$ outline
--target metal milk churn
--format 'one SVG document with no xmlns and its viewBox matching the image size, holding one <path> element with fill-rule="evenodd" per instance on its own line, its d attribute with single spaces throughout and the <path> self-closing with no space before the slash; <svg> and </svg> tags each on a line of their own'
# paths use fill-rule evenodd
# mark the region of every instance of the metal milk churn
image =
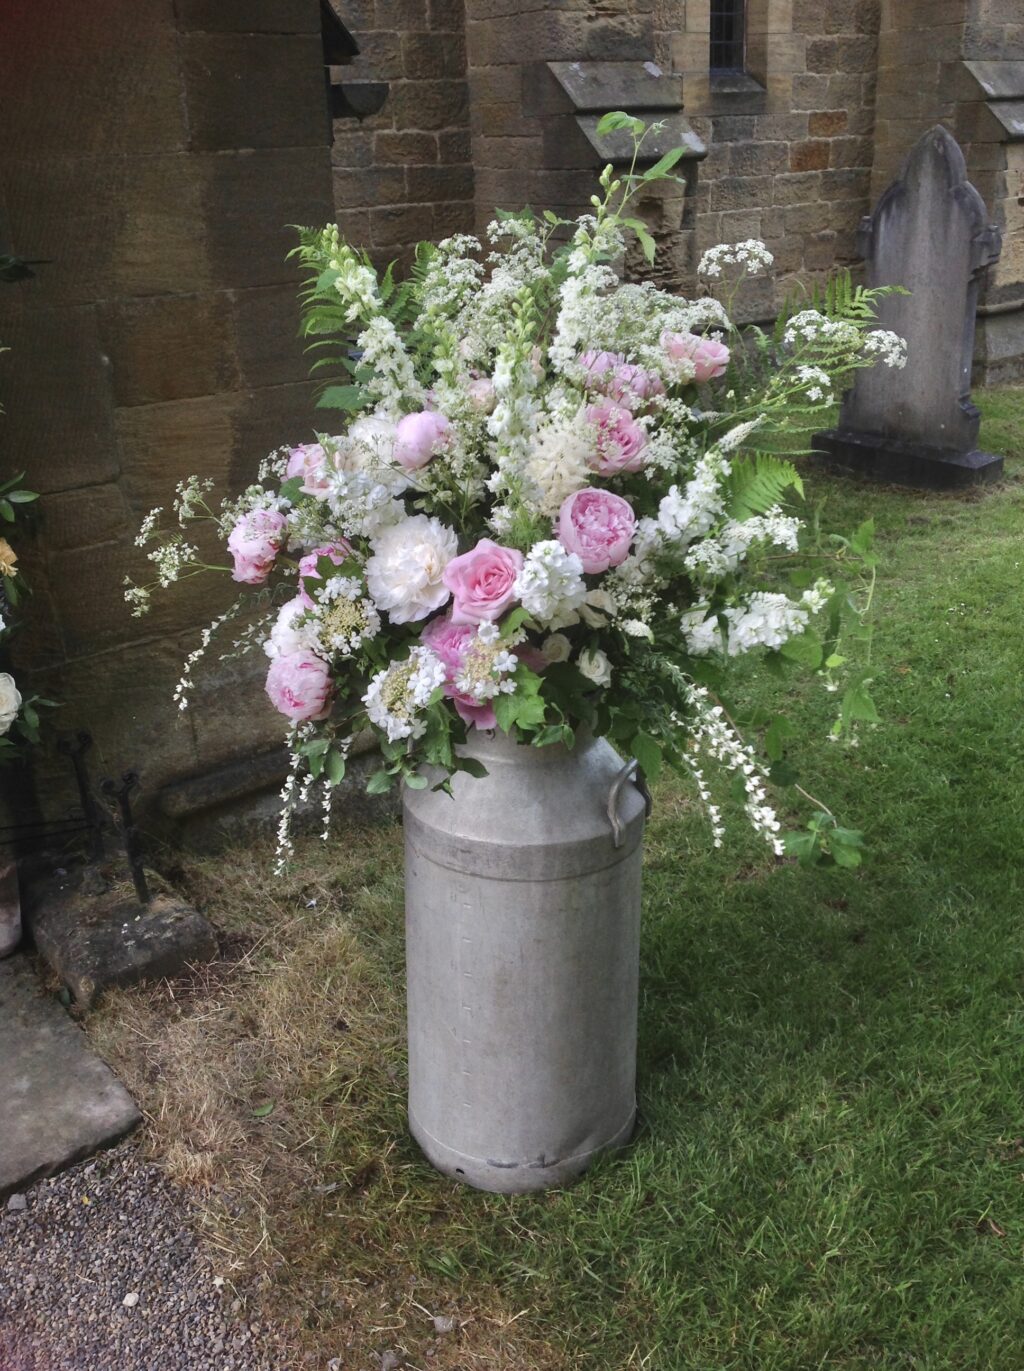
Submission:
<svg viewBox="0 0 1024 1371">
<path fill-rule="evenodd" d="M 440 791 L 407 789 L 404 800 L 409 1056 L 409 1114 L 411 1131 L 429 1160 L 442 1172 L 484 1190 L 516 1194 L 561 1185 L 580 1174 L 599 1151 L 627 1142 L 635 1121 L 635 1070 L 642 843 L 646 804 L 631 779 L 636 764 L 625 764 L 606 740 L 582 734 L 574 748 L 521 746 L 502 734 L 471 730 L 466 752 L 488 768 L 483 780 L 459 773 L 452 779 L 453 798 Z"/>
</svg>

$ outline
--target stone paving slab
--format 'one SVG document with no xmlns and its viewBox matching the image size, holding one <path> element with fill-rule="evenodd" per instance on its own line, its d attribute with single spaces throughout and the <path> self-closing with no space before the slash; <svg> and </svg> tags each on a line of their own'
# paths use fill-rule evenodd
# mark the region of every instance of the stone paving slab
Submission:
<svg viewBox="0 0 1024 1371">
<path fill-rule="evenodd" d="M 41 1177 L 53 1174 L 118 1140 L 142 1121 L 137 1106 L 106 1064 L 91 1051 L 86 1038 L 55 997 L 45 993 L 29 959 L 22 954 L 0 961 L 0 1199 Z"/>
</svg>

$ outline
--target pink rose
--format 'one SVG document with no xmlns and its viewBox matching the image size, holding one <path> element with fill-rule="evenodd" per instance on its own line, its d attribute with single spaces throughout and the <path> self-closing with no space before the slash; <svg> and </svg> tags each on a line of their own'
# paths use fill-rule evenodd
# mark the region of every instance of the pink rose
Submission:
<svg viewBox="0 0 1024 1371">
<path fill-rule="evenodd" d="M 316 565 L 321 558 L 329 558 L 335 566 L 340 566 L 351 553 L 351 544 L 342 537 L 338 542 L 316 548 L 301 558 L 298 565 L 299 585 L 299 600 L 308 608 L 313 607 L 314 601 L 305 588 L 304 581 L 308 579 L 321 579 Z"/>
<path fill-rule="evenodd" d="M 728 347 L 715 340 L 688 333 L 680 334 L 667 331 L 662 334 L 661 342 L 670 359 L 691 361 L 695 370 L 694 379 L 701 384 L 720 377 L 726 372 L 731 352 Z"/>
<path fill-rule="evenodd" d="M 404 416 L 397 424 L 394 458 L 405 469 L 411 471 L 419 469 L 426 465 L 449 441 L 451 430 L 450 423 L 444 415 L 437 411 L 426 410 Z"/>
<path fill-rule="evenodd" d="M 286 480 L 299 476 L 303 479 L 301 489 L 306 494 L 322 497 L 327 491 L 327 472 L 331 464 L 327 453 L 320 443 L 301 445 L 290 450 L 286 473 Z"/>
<path fill-rule="evenodd" d="M 333 686 L 327 665 L 321 658 L 306 649 L 279 656 L 272 661 L 266 680 L 266 692 L 274 706 L 280 713 L 296 722 L 319 720 L 326 718 L 331 708 Z"/>
<path fill-rule="evenodd" d="M 617 495 L 605 490 L 586 488 L 569 496 L 562 504 L 558 520 L 558 538 L 565 549 L 579 557 L 587 574 L 601 573 L 622 563 L 628 555 L 636 524 L 635 516 L 629 503 Z"/>
<path fill-rule="evenodd" d="M 523 554 L 517 550 L 503 547 L 484 537 L 472 550 L 449 561 L 443 573 L 443 582 L 453 594 L 453 622 L 458 624 L 494 622 L 513 604 L 515 582 L 524 562 Z"/>
<path fill-rule="evenodd" d="M 603 388 L 605 394 L 617 402 L 628 406 L 645 401 L 655 396 L 664 394 L 665 388 L 661 377 L 655 372 L 630 363 L 622 363 L 614 368 L 606 378 Z"/>
<path fill-rule="evenodd" d="M 603 391 L 608 373 L 613 372 L 615 368 L 625 363 L 624 354 L 605 351 L 588 350 L 579 356 L 578 363 L 584 372 L 584 385 L 586 389 Z"/>
<path fill-rule="evenodd" d="M 601 475 L 610 476 L 623 472 L 635 472 L 643 467 L 643 453 L 647 440 L 643 427 L 634 420 L 630 411 L 608 399 L 604 399 L 586 408 L 586 420 L 597 429 L 597 450 L 589 464 Z"/>
<path fill-rule="evenodd" d="M 285 539 L 286 523 L 285 516 L 275 509 L 256 509 L 243 516 L 234 527 L 226 542 L 234 560 L 233 579 L 242 583 L 260 585 L 267 580 L 276 557 Z"/>
</svg>

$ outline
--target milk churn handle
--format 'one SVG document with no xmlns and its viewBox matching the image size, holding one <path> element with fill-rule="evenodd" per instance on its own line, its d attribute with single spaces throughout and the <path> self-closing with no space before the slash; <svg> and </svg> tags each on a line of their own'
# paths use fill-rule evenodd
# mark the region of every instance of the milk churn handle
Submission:
<svg viewBox="0 0 1024 1371">
<path fill-rule="evenodd" d="M 618 814 L 618 804 L 622 787 L 628 779 L 632 779 L 644 800 L 646 817 L 650 817 L 652 810 L 652 798 L 645 779 L 636 759 L 632 759 L 623 766 L 610 787 L 607 805 L 607 814 L 613 830 L 613 844 L 616 849 L 622 846 L 623 838 L 623 826 Z"/>
</svg>

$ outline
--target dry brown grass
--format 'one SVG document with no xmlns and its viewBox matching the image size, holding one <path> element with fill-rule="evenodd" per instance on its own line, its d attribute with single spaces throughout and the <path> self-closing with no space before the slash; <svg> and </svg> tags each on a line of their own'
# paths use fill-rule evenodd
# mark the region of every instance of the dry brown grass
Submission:
<svg viewBox="0 0 1024 1371">
<path fill-rule="evenodd" d="M 222 959 L 179 981 L 109 995 L 86 1025 L 96 1045 L 124 1079 L 147 1116 L 146 1148 L 175 1180 L 195 1193 L 207 1239 L 217 1252 L 222 1274 L 241 1288 L 262 1287 L 264 1312 L 294 1330 L 296 1367 L 340 1357 L 345 1370 L 376 1367 L 379 1352 L 395 1348 L 411 1368 L 561 1371 L 572 1363 L 532 1332 L 530 1310 L 513 1309 L 485 1278 L 475 1281 L 472 1272 L 431 1269 L 433 1255 L 442 1254 L 481 1197 L 467 1195 L 428 1169 L 405 1134 L 400 829 L 389 826 L 348 834 L 325 848 L 314 839 L 302 842 L 293 876 L 273 877 L 271 844 L 196 861 L 173 873 L 177 883 L 213 920 L 221 933 Z M 437 1335 L 433 1315 L 454 1315 L 457 1331 Z"/>
</svg>

